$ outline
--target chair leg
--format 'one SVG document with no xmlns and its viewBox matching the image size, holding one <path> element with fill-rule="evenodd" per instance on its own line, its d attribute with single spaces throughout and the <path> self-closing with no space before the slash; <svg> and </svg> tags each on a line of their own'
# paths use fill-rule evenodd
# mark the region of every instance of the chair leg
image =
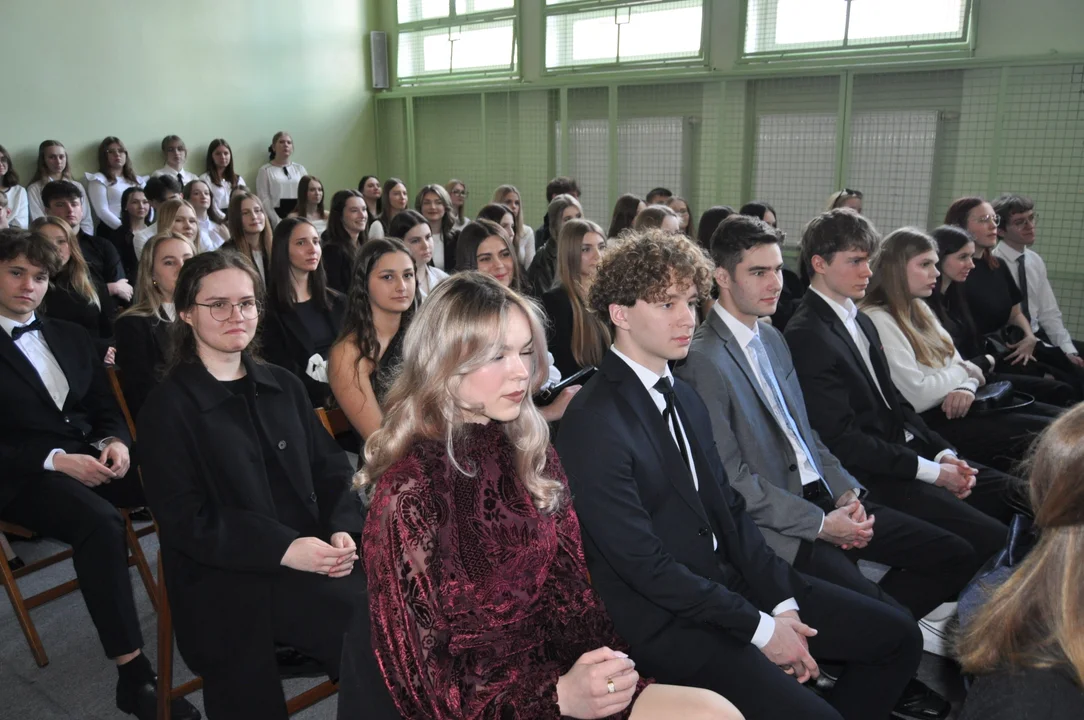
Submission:
<svg viewBox="0 0 1084 720">
<path fill-rule="evenodd" d="M 159 549 L 157 558 L 159 571 L 157 613 L 157 664 L 158 668 L 157 689 L 157 720 L 171 720 L 171 706 L 173 674 L 172 668 L 173 662 L 173 635 L 170 606 L 166 594 L 166 588 L 162 574 L 162 555 Z"/>
<path fill-rule="evenodd" d="M 158 593 L 156 584 L 147 560 L 140 544 L 138 536 L 132 524 L 129 512 L 127 510 L 123 511 L 125 522 L 125 531 L 131 555 L 143 582 L 154 610 L 158 611 Z"/>
<path fill-rule="evenodd" d="M 46 652 L 31 618 L 6 557 L 0 552 L 0 577 L 5 587 L 20 626 L 36 662 L 39 667 L 45 667 L 49 662 Z"/>
<path fill-rule="evenodd" d="M 338 684 L 327 680 L 322 683 L 311 688 L 289 699 L 287 703 L 287 711 L 288 715 L 292 715 L 312 706 L 326 698 L 330 697 L 338 692 Z"/>
</svg>

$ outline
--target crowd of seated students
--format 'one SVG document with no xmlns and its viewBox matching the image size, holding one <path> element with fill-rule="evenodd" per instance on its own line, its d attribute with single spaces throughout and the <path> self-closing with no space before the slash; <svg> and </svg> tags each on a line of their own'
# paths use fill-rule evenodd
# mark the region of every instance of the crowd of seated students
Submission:
<svg viewBox="0 0 1084 720">
<path fill-rule="evenodd" d="M 0 243 L 0 309 L 9 343 L 1 354 L 33 389 L 34 371 L 60 413 L 82 413 L 77 428 L 11 426 L 3 455 L 23 459 L 0 501 L 0 516 L 65 541 L 117 519 L 105 505 L 69 529 L 42 518 L 27 477 L 74 478 L 84 491 L 127 476 L 129 439 L 107 422 L 117 407 L 102 395 L 100 369 L 120 367 L 124 399 L 138 421 L 147 496 L 74 492 L 71 512 L 95 503 L 151 507 L 159 525 L 181 656 L 204 678 L 207 715 L 285 717 L 274 645 L 296 645 L 342 681 L 340 717 L 372 705 L 374 716 L 661 717 L 946 717 L 948 703 L 914 677 L 922 642 L 917 623 L 956 594 L 1005 543 L 1008 521 L 1037 507 L 1010 492 L 1035 436 L 1063 426 L 1084 374 L 1034 244 L 1034 206 L 1025 198 L 962 198 L 933 233 L 905 227 L 882 239 L 862 213 L 862 193 L 844 188 L 802 233 L 800 278 L 784 266 L 776 212 L 767 202 L 711 207 L 694 223 L 688 202 L 662 188 L 620 198 L 607 232 L 583 216 L 574 179 L 550 182 L 546 220 L 537 233 L 523 223 L 520 191 L 502 184 L 469 221 L 463 181 L 424 185 L 410 210 L 406 183 L 363 176 L 358 189 L 336 191 L 325 215 L 323 184 L 295 162 L 289 133 L 277 133 L 252 194 L 234 170 L 228 143 L 214 140 L 201 178 L 183 169 L 188 151 L 176 135 L 162 140 L 166 165 L 146 180 L 135 175 L 122 142 L 106 137 L 88 193 L 71 180 L 62 144 L 41 143 L 32 233 L 8 230 Z M 118 550 L 90 547 L 76 555 L 81 582 L 112 572 L 86 599 L 105 647 L 122 668 L 117 704 L 141 716 L 154 694 L 127 611 L 131 587 L 114 576 Z M 339 405 L 363 444 L 361 483 L 309 408 Z M 1004 379 L 1036 400 L 992 413 L 971 410 L 981 386 Z M 597 377 L 540 408 L 527 397 L 590 366 Z M 354 565 L 370 498 L 374 504 L 363 540 L 370 591 Z M 876 584 L 856 569 L 859 558 L 889 566 Z M 59 349 L 79 348 L 79 365 L 50 357 L 54 336 Z M 994 673 L 1004 668 L 969 649 L 971 667 Z M 86 231 L 86 197 L 100 218 L 98 235 Z M 0 228 L 14 216 L 2 204 L 20 195 L 0 192 Z M 224 648 L 237 645 L 245 663 L 222 663 Z M 231 597 L 208 613 L 207 591 Z M 174 702 L 179 717 L 196 717 L 182 699 Z M 557 420 L 556 451 L 545 449 Z M 255 458 L 239 475 L 235 458 Z"/>
</svg>

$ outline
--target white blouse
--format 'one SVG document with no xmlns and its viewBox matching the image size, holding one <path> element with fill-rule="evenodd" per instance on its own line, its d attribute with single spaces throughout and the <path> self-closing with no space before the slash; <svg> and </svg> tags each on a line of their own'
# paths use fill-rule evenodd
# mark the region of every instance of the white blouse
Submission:
<svg viewBox="0 0 1084 720">
<path fill-rule="evenodd" d="M 176 178 L 179 173 L 183 179 L 183 181 L 181 181 L 182 187 L 194 180 L 198 179 L 197 175 L 184 169 L 178 171 L 171 167 L 166 166 L 154 171 L 150 177 L 155 177 L 167 175 Z"/>
<path fill-rule="evenodd" d="M 420 275 L 417 290 L 419 298 L 423 301 L 441 281 L 450 277 L 447 273 L 431 265 L 425 266 L 427 272 L 424 276 L 424 281 Z"/>
<path fill-rule="evenodd" d="M 198 177 L 209 185 L 213 200 L 217 208 L 225 214 L 228 214 L 229 203 L 233 188 L 231 184 L 225 180 L 218 184 L 214 183 L 211 178 L 210 173 L 204 173 Z M 245 187 L 245 182 L 242 176 L 237 176 L 238 183 L 238 187 Z"/>
<path fill-rule="evenodd" d="M 281 219 L 276 210 L 281 200 L 296 200 L 298 185 L 301 177 L 308 174 L 303 165 L 291 162 L 284 166 L 276 166 L 270 163 L 265 164 L 259 169 L 257 177 L 257 194 L 263 203 L 266 216 L 270 219 L 273 228 L 277 226 Z"/>
<path fill-rule="evenodd" d="M 220 233 L 220 228 L 208 218 L 198 221 L 200 229 L 200 251 L 204 252 L 216 250 L 226 242 L 227 238 Z"/>
<path fill-rule="evenodd" d="M 367 239 L 377 239 L 385 237 L 385 232 L 381 220 L 375 220 L 368 226 Z"/>
<path fill-rule="evenodd" d="M 120 227 L 121 200 L 125 190 L 134 185 L 121 176 L 111 184 L 103 173 L 85 173 L 88 184 L 87 193 L 96 216 L 109 227 L 114 230 Z M 146 176 L 137 176 L 137 187 L 143 187 L 148 179 Z"/>
<path fill-rule="evenodd" d="M 28 197 L 26 189 L 18 185 L 14 185 L 5 191 L 8 209 L 10 213 L 9 221 L 10 227 L 25 229 L 29 228 L 29 212 Z"/>
<path fill-rule="evenodd" d="M 535 245 L 534 230 L 530 227 L 525 225 L 521 234 L 516 244 L 518 258 L 522 268 L 526 270 L 530 265 L 535 255 Z"/>
<path fill-rule="evenodd" d="M 43 188 L 50 180 L 44 179 L 30 184 L 27 189 L 30 222 L 46 215 L 41 195 Z M 86 196 L 86 191 L 80 183 L 72 179 L 68 180 L 79 190 L 82 197 L 83 218 L 79 227 L 87 234 L 94 235 L 94 222 L 89 203 Z"/>
<path fill-rule="evenodd" d="M 892 381 L 907 401 L 920 413 L 940 405 L 949 393 L 958 389 L 977 390 L 978 383 L 969 373 L 960 354 L 954 348 L 952 357 L 941 367 L 933 367 L 919 363 L 914 350 L 894 318 L 886 310 L 879 308 L 863 308 L 862 312 L 866 314 L 877 328 L 889 366 Z M 951 338 L 925 304 L 920 302 L 918 306 L 935 326 L 939 334 L 951 343 Z"/>
</svg>

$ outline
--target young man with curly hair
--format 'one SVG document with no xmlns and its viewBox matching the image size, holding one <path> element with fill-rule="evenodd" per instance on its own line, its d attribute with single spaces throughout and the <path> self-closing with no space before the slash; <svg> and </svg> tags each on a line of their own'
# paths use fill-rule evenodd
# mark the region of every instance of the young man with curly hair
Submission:
<svg viewBox="0 0 1084 720">
<path fill-rule="evenodd" d="M 662 682 L 712 689 L 732 701 L 748 720 L 790 717 L 839 720 L 887 718 L 920 660 L 922 641 L 914 622 L 900 609 L 795 571 L 768 547 L 739 494 L 732 489 L 713 443 L 708 411 L 691 387 L 673 377 L 667 364 L 687 356 L 699 304 L 709 296 L 712 263 L 693 241 L 654 229 L 632 234 L 612 245 L 599 265 L 589 297 L 589 307 L 611 326 L 614 340 L 596 375 L 572 400 L 562 421 L 557 447 L 568 477 L 579 519 L 590 575 L 640 671 Z M 824 700 L 800 685 L 819 675 L 816 656 L 844 663 L 845 669 Z"/>
</svg>

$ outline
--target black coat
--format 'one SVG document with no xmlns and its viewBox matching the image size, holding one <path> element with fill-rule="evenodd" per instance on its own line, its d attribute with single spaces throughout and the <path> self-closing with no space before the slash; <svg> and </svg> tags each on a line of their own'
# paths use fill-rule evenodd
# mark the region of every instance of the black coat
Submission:
<svg viewBox="0 0 1084 720">
<path fill-rule="evenodd" d="M 562 378 L 570 377 L 583 368 L 572 354 L 573 312 L 570 299 L 564 287 L 560 286 L 550 290 L 542 295 L 542 303 L 547 316 L 547 342 L 548 348 L 554 359 L 554 364 L 560 372 Z"/>
<path fill-rule="evenodd" d="M 99 298 L 100 306 L 88 301 L 69 285 L 62 285 L 55 282 L 51 283 L 40 309 L 46 316 L 78 324 L 88 332 L 95 344 L 100 360 L 104 358 L 107 351 L 114 341 L 114 323 L 115 305 L 105 285 L 92 280 Z"/>
<path fill-rule="evenodd" d="M 80 248 L 92 277 L 103 285 L 126 278 L 121 258 L 114 245 L 110 240 L 103 237 L 89 235 L 84 232 L 80 231 L 78 237 Z"/>
<path fill-rule="evenodd" d="M 328 287 L 344 294 L 348 294 L 352 283 L 354 267 L 357 251 L 344 243 L 328 240 L 328 234 L 326 230 L 322 237 L 322 257 L 321 262 L 325 270 Z"/>
<path fill-rule="evenodd" d="M 165 574 L 180 649 L 193 670 L 229 656 L 228 642 L 212 630 L 223 616 L 250 611 L 229 603 L 246 579 L 281 572 L 280 561 L 298 533 L 278 520 L 256 423 L 260 423 L 271 442 L 281 452 L 267 461 L 279 463 L 326 539 L 339 530 L 357 534 L 364 525 L 359 495 L 349 490 L 353 470 L 346 456 L 316 418 L 302 383 L 286 370 L 245 357 L 244 364 L 256 387 L 257 418 L 253 418 L 245 398 L 231 393 L 199 363 L 181 364 L 149 394 L 137 421 L 143 460 L 141 468 L 147 499 L 158 524 Z"/>
<path fill-rule="evenodd" d="M 310 334 L 297 312 L 269 307 L 262 324 L 261 335 L 261 353 L 267 361 L 283 367 L 302 380 L 310 397 L 313 408 L 325 406 L 331 393 L 329 385 L 315 380 L 306 374 L 308 360 L 317 350 Z M 326 316 L 337 334 L 343 326 L 346 308 L 346 297 L 333 291 L 330 296 L 332 306 Z"/>
<path fill-rule="evenodd" d="M 108 437 L 116 437 L 130 445 L 128 429 L 114 397 L 100 357 L 90 337 L 83 328 L 70 322 L 42 317 L 42 335 L 67 379 L 69 390 L 62 409 L 57 408 L 35 368 L 6 332 L 0 332 L 0 426 L 0 510 L 18 493 L 23 484 L 42 472 L 44 461 L 52 449 L 59 448 L 70 453 L 97 453 L 90 444 Z"/>
<path fill-rule="evenodd" d="M 746 509 L 742 496 L 731 488 L 712 439 L 710 418 L 699 396 L 683 381 L 675 380 L 675 391 L 701 490 L 697 492 L 661 413 L 632 369 L 611 351 L 604 357 L 599 371 L 572 400 L 562 420 L 557 446 L 579 518 L 591 581 L 645 676 L 664 668 L 670 676 L 688 676 L 706 664 L 715 653 L 720 635 L 748 644 L 760 623 L 759 611 L 769 612 L 779 603 L 793 596 L 800 605 L 809 585 L 770 549 Z M 718 554 L 713 549 L 713 532 L 718 541 Z"/>
<path fill-rule="evenodd" d="M 785 338 L 790 348 L 812 425 L 832 453 L 860 482 L 883 476 L 912 482 L 916 477 L 919 456 L 932 458 L 952 445 L 930 428 L 898 391 L 892 381 L 887 361 L 877 329 L 865 314 L 858 312 L 856 322 L 869 341 L 871 361 L 885 399 L 881 397 L 854 341 L 839 316 L 816 292 L 807 291 L 786 327 Z M 916 437 L 916 442 L 906 443 L 905 430 Z"/>
<path fill-rule="evenodd" d="M 167 317 L 125 315 L 118 318 L 114 324 L 114 338 L 116 350 L 116 364 L 121 373 L 121 383 L 128 408 L 133 418 L 137 416 L 149 393 L 159 383 L 159 373 L 167 358 L 171 323 Z"/>
</svg>

